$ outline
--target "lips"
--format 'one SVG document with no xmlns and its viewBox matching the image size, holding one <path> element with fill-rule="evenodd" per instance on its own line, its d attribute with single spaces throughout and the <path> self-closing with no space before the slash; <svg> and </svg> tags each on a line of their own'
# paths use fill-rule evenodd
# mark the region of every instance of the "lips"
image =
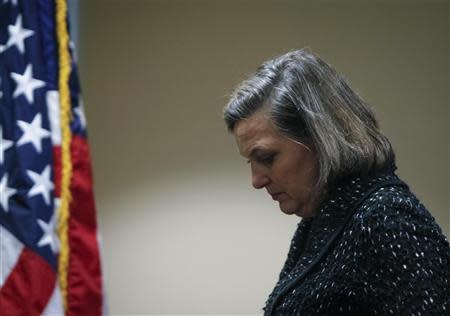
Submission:
<svg viewBox="0 0 450 316">
<path fill-rule="evenodd" d="M 272 199 L 276 201 L 280 198 L 278 197 L 283 193 L 281 192 L 277 193 L 271 193 Z"/>
</svg>

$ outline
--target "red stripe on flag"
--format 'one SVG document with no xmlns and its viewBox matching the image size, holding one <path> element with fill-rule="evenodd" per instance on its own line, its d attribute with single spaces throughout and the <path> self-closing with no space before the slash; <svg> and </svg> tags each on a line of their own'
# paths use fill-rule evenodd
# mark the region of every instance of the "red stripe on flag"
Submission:
<svg viewBox="0 0 450 316">
<path fill-rule="evenodd" d="M 70 249 L 68 279 L 68 316 L 77 315 L 101 315 L 102 307 L 102 284 L 98 242 L 97 239 L 97 228 L 90 161 L 90 156 L 87 141 L 79 136 L 73 135 L 71 146 L 73 172 L 71 186 L 72 201 L 70 207 L 69 230 L 69 245 Z"/>
<path fill-rule="evenodd" d="M 41 315 L 47 304 L 53 292 L 56 282 L 56 273 L 46 261 L 40 256 L 26 247 L 22 252 L 13 270 L 12 270 L 3 286 L 0 290 L 0 314 L 3 316 L 28 316 Z"/>
</svg>

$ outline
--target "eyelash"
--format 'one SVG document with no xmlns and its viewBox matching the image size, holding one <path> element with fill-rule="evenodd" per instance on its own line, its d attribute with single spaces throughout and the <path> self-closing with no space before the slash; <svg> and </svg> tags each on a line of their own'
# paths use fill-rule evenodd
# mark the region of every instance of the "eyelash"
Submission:
<svg viewBox="0 0 450 316">
<path fill-rule="evenodd" d="M 257 161 L 257 162 L 262 164 L 268 166 L 272 165 L 273 161 L 274 161 L 275 155 L 267 155 L 269 156 L 258 157 L 254 159 Z M 247 163 L 249 163 L 252 161 L 248 160 Z"/>
</svg>

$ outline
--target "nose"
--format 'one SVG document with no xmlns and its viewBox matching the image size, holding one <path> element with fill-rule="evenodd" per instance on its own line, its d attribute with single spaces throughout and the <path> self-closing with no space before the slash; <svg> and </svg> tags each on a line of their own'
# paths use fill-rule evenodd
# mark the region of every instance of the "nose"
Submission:
<svg viewBox="0 0 450 316">
<path fill-rule="evenodd" d="M 255 166 L 252 164 L 251 168 L 252 174 L 252 184 L 255 189 L 260 189 L 265 187 L 270 181 L 270 179 L 267 173 L 261 167 Z"/>
</svg>

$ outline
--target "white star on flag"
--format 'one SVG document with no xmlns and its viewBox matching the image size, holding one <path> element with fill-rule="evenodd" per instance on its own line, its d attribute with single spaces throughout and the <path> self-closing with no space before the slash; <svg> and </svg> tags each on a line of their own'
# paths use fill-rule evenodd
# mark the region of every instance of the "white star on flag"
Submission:
<svg viewBox="0 0 450 316">
<path fill-rule="evenodd" d="M 11 73 L 11 77 L 15 80 L 17 85 L 12 97 L 19 97 L 22 93 L 30 104 L 34 103 L 34 90 L 45 86 L 45 82 L 38 79 L 33 78 L 32 65 L 28 64 L 23 75 L 16 73 Z"/>
<path fill-rule="evenodd" d="M 20 146 L 27 143 L 32 143 L 36 150 L 39 154 L 42 150 L 41 142 L 43 138 L 51 136 L 48 130 L 41 128 L 42 124 L 41 113 L 36 114 L 36 115 L 31 123 L 28 123 L 24 121 L 18 121 L 17 123 L 24 133 L 18 141 L 16 145 Z"/>
<path fill-rule="evenodd" d="M 8 140 L 3 138 L 3 133 L 1 125 L 0 128 L 0 165 L 3 164 L 4 160 L 4 152 L 11 147 L 12 147 L 13 143 L 12 141 Z"/>
<path fill-rule="evenodd" d="M 8 206 L 8 202 L 9 198 L 17 192 L 17 190 L 10 187 L 8 187 L 8 176 L 6 173 L 2 178 L 0 182 L 0 204 L 5 212 L 9 212 Z"/>
<path fill-rule="evenodd" d="M 7 2 L 9 1 L 13 4 L 11 5 L 17 5 L 17 0 L 7 0 L 3 0 L 3 4 L 9 3 Z"/>
<path fill-rule="evenodd" d="M 74 109 L 75 114 L 77 115 L 80 120 L 81 127 L 84 129 L 86 128 L 86 119 L 84 111 L 83 102 L 80 98 L 79 105 L 79 106 L 75 108 Z"/>
<path fill-rule="evenodd" d="M 26 29 L 22 27 L 22 17 L 23 16 L 19 15 L 16 20 L 16 21 L 15 25 L 10 25 L 8 26 L 9 36 L 8 43 L 7 41 L 6 46 L 7 48 L 12 46 L 15 45 L 22 54 L 25 52 L 25 47 L 24 43 L 25 39 L 33 35 L 34 31 Z"/>
<path fill-rule="evenodd" d="M 27 173 L 34 183 L 33 187 L 32 187 L 28 193 L 28 196 L 31 197 L 40 194 L 42 195 L 44 199 L 46 204 L 50 204 L 50 192 L 54 187 L 54 186 L 50 179 L 51 176 L 50 171 L 51 173 L 50 164 L 44 168 L 41 174 L 39 174 L 31 170 L 27 170 Z"/>
<path fill-rule="evenodd" d="M 59 242 L 57 237 L 55 228 L 56 226 L 56 212 L 54 212 L 48 223 L 40 219 L 38 219 L 38 223 L 44 234 L 43 235 L 39 241 L 37 245 L 40 247 L 45 247 L 43 246 L 49 245 L 53 253 L 57 252 L 59 248 Z"/>
</svg>

